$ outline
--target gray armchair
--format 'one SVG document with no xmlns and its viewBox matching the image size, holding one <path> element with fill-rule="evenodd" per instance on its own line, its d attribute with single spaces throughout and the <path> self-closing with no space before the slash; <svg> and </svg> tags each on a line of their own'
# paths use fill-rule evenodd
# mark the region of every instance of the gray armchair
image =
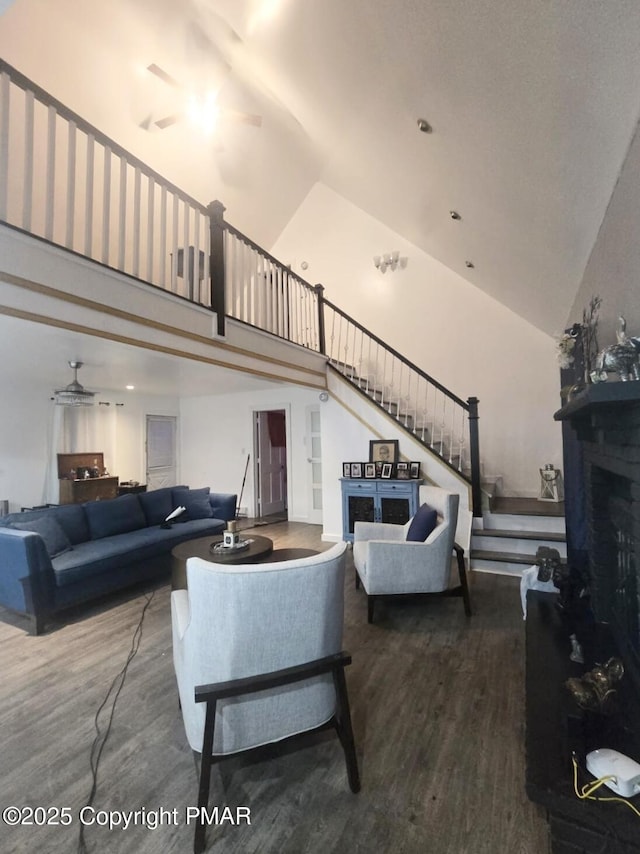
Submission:
<svg viewBox="0 0 640 854">
<path fill-rule="evenodd" d="M 334 727 L 344 750 L 350 789 L 357 793 L 360 785 L 344 672 L 352 657 L 342 650 L 345 544 L 341 543 L 320 554 L 296 560 L 272 563 L 229 566 L 193 558 L 187 560 L 187 590 L 175 590 L 171 596 L 174 664 L 187 739 L 192 749 L 201 755 L 199 808 L 208 805 L 211 764 L 227 756 L 326 727 Z M 204 849 L 205 828 L 201 822 L 196 826 L 194 852 Z"/>
<path fill-rule="evenodd" d="M 369 522 L 356 522 L 354 528 L 353 556 L 356 572 L 356 587 L 363 586 L 368 598 L 368 622 L 373 622 L 375 600 L 382 596 L 423 593 L 440 593 L 452 590 L 451 573 L 454 551 L 456 556 L 460 584 L 458 589 L 462 595 L 467 616 L 472 614 L 464 558 L 464 550 L 454 542 L 458 515 L 459 495 L 437 487 L 421 485 L 419 493 L 421 508 L 413 519 L 403 525 Z M 407 536 L 415 527 L 418 515 L 422 513 L 425 504 L 434 511 L 432 515 L 435 526 L 425 539 L 407 540 Z"/>
</svg>

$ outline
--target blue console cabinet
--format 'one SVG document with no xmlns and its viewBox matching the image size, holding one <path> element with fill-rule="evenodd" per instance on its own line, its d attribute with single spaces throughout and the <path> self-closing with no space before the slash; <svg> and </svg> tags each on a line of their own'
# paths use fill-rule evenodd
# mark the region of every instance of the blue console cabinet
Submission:
<svg viewBox="0 0 640 854">
<path fill-rule="evenodd" d="M 355 521 L 372 521 L 399 524 L 404 524 L 417 512 L 419 499 L 419 486 L 424 482 L 420 479 L 404 480 L 378 479 L 359 479 L 341 478 L 342 502 L 343 540 L 353 542 Z"/>
</svg>

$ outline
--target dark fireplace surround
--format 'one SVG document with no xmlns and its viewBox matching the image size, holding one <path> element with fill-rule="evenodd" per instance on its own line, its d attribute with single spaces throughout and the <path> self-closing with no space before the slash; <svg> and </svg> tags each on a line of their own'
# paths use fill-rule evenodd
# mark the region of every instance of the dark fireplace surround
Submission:
<svg viewBox="0 0 640 854">
<path fill-rule="evenodd" d="M 563 408 L 556 416 L 568 420 L 581 449 L 584 490 L 584 507 L 586 543 L 580 543 L 576 537 L 569 537 L 573 548 L 587 548 L 592 607 L 596 622 L 609 624 L 629 676 L 640 693 L 640 602 L 639 597 L 640 545 L 640 382 L 613 383 L 591 385 L 576 399 Z M 578 485 L 581 475 L 579 470 L 573 482 Z M 575 499 L 580 502 L 579 489 Z M 573 556 L 569 548 L 569 563 Z"/>
<path fill-rule="evenodd" d="M 580 784 L 590 779 L 585 770 L 585 753 L 602 746 L 617 749 L 640 762 L 640 601 L 639 597 L 640 529 L 640 381 L 594 384 L 577 395 L 553 416 L 563 424 L 568 565 L 588 572 L 591 603 L 582 620 L 572 621 L 557 608 L 557 594 L 529 592 L 526 627 L 526 784 L 528 796 L 547 810 L 552 854 L 597 854 L 640 854 L 640 820 L 623 804 L 579 800 L 574 793 L 572 753 L 578 758 Z M 601 715 L 580 710 L 564 684 L 570 676 L 579 676 L 613 655 L 622 659 L 626 669 L 612 714 Z M 584 664 L 570 661 L 570 632 L 575 631 L 584 646 Z"/>
</svg>

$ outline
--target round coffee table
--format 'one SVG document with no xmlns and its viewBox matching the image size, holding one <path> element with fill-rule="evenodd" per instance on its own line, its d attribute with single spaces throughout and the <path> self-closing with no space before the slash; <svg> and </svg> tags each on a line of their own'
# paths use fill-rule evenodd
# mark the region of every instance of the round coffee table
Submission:
<svg viewBox="0 0 640 854">
<path fill-rule="evenodd" d="M 222 536 L 211 535 L 186 541 L 172 548 L 172 589 L 187 589 L 186 570 L 186 562 L 189 557 L 198 557 L 211 562 L 227 564 L 247 564 L 259 562 L 273 552 L 273 543 L 270 538 L 253 534 L 245 537 L 240 535 L 241 540 L 247 539 L 251 541 L 247 548 L 237 550 L 233 549 L 212 552 L 211 547 L 224 541 Z"/>
</svg>

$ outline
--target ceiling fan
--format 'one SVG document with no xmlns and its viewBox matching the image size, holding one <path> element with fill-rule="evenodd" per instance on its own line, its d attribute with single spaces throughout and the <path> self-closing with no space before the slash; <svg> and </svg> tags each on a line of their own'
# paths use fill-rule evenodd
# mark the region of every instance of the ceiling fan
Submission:
<svg viewBox="0 0 640 854">
<path fill-rule="evenodd" d="M 215 96 L 198 97 L 193 93 L 189 98 L 189 102 L 183 110 L 154 121 L 150 117 L 142 124 L 147 130 L 151 124 L 162 130 L 175 124 L 187 116 L 191 111 L 200 113 L 200 120 L 213 122 L 218 115 L 224 119 L 239 123 L 260 127 L 262 123 L 262 116 L 254 114 L 222 107 L 218 105 Z M 187 88 L 180 83 L 157 64 L 153 63 L 146 68 L 149 72 L 174 89 L 180 90 L 188 94 Z"/>
<path fill-rule="evenodd" d="M 83 366 L 83 361 L 69 361 L 68 363 L 74 372 L 74 377 L 72 382 L 64 388 L 56 389 L 54 393 L 54 400 L 57 405 L 74 406 L 93 406 L 96 393 L 85 389 L 79 382 L 77 378 L 78 369 Z"/>
</svg>

